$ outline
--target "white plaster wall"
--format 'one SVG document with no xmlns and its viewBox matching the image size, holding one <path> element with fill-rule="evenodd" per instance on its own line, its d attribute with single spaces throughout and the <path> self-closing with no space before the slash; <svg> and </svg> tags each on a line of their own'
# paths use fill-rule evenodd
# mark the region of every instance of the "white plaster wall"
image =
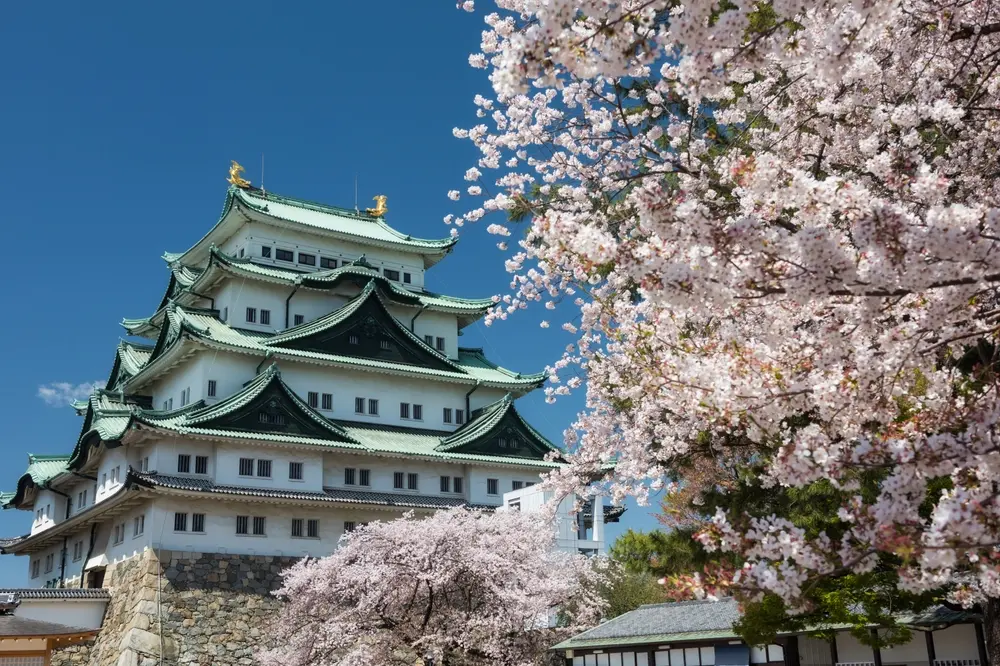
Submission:
<svg viewBox="0 0 1000 666">
<path fill-rule="evenodd" d="M 862 644 L 847 632 L 841 632 L 836 635 L 837 652 L 839 662 L 869 662 L 873 661 L 873 652 L 871 648 Z"/>
<path fill-rule="evenodd" d="M 468 482 L 466 469 L 464 465 L 399 458 L 392 459 L 338 452 L 329 452 L 324 456 L 323 471 L 323 482 L 326 487 L 408 494 L 433 495 L 461 498 L 468 497 Z M 345 468 L 364 469 L 370 470 L 371 486 L 345 485 Z M 414 491 L 407 489 L 400 490 L 393 487 L 395 472 L 414 473 L 418 474 L 418 489 Z M 459 477 L 463 478 L 463 493 L 441 493 L 440 476 Z"/>
<path fill-rule="evenodd" d="M 16 617 L 66 625 L 66 626 L 90 629 L 96 629 L 101 627 L 107 601 L 98 599 L 58 599 L 54 600 L 36 599 L 22 599 L 14 614 Z"/>
<path fill-rule="evenodd" d="M 801 666 L 832 666 L 832 656 L 830 648 L 830 644 L 826 641 L 804 635 L 799 637 L 799 648 L 800 662 Z"/>
<path fill-rule="evenodd" d="M 346 294 L 332 294 L 326 291 L 319 291 L 304 289 L 299 289 L 289 303 L 289 327 L 293 327 L 295 323 L 295 315 L 303 315 L 303 323 L 308 323 L 339 309 L 350 300 L 350 296 Z M 354 287 L 352 296 L 360 290 Z M 282 315 L 281 327 L 284 325 L 283 313 Z"/>
<path fill-rule="evenodd" d="M 115 492 L 125 480 L 129 464 L 124 447 L 118 447 L 104 451 L 95 474 L 97 478 L 96 502 L 101 502 Z M 118 467 L 118 482 L 112 482 L 112 470 Z"/>
<path fill-rule="evenodd" d="M 109 562 L 118 562 L 141 553 L 150 543 L 149 529 L 152 515 L 150 504 L 146 504 L 126 514 L 116 516 L 106 524 L 109 534 L 105 553 Z M 145 517 L 145 525 L 142 533 L 134 536 L 134 518 L 141 515 Z M 116 525 L 124 525 L 124 540 L 118 544 L 113 544 L 114 529 Z"/>
<path fill-rule="evenodd" d="M 456 315 L 441 312 L 425 310 L 414 322 L 414 333 L 423 339 L 425 335 L 445 337 L 445 355 L 449 358 L 458 359 L 458 327 Z M 392 308 L 393 315 L 399 320 L 403 321 L 405 327 L 409 328 L 410 321 L 417 311 L 410 309 Z M 404 319 L 408 313 L 409 319 Z M 432 343 L 432 348 L 436 343 Z"/>
<path fill-rule="evenodd" d="M 164 401 L 172 399 L 172 409 L 178 409 L 183 406 L 181 402 L 181 394 L 184 389 L 191 388 L 189 404 L 198 400 L 204 395 L 204 388 L 202 384 L 202 367 L 200 360 L 206 355 L 202 353 L 172 368 L 167 373 L 161 373 L 151 385 L 143 388 L 141 392 L 152 396 L 154 409 L 160 410 L 164 409 Z"/>
<path fill-rule="evenodd" d="M 152 533 L 153 547 L 196 552 L 214 552 L 234 554 L 300 556 L 323 556 L 332 553 L 344 531 L 344 521 L 353 521 L 357 524 L 399 518 L 402 511 L 380 511 L 331 507 L 298 507 L 278 504 L 191 500 L 182 498 L 158 498 L 153 512 L 155 529 Z M 173 531 L 174 515 L 176 511 L 205 513 L 206 534 Z M 261 516 L 267 517 L 265 537 L 236 535 L 236 515 Z M 320 520 L 320 539 L 291 538 L 291 522 L 293 518 Z"/>
<path fill-rule="evenodd" d="M 73 515 L 92 506 L 95 501 L 97 485 L 94 481 L 87 479 L 80 478 L 77 482 L 70 485 L 65 486 L 64 491 L 73 498 Z M 82 508 L 79 504 L 79 493 L 84 490 L 88 491 L 87 492 L 86 504 Z"/>
<path fill-rule="evenodd" d="M 238 256 L 240 248 L 245 249 L 245 256 L 250 257 L 263 264 L 272 264 L 280 267 L 312 272 L 321 269 L 318 257 L 323 256 L 337 259 L 339 265 L 346 261 L 353 261 L 364 255 L 369 264 L 381 270 L 387 268 L 411 273 L 411 286 L 424 286 L 423 260 L 420 255 L 363 245 L 347 241 L 254 223 L 246 224 L 221 246 L 222 251 Z M 295 253 L 295 262 L 276 261 L 274 250 L 270 259 L 261 257 L 261 245 L 290 250 Z M 302 265 L 297 262 L 299 251 L 318 255 L 315 267 Z"/>
<path fill-rule="evenodd" d="M 927 659 L 926 640 L 925 635 L 921 632 L 914 631 L 911 640 L 907 643 L 883 649 L 881 652 L 883 664 L 912 664 L 927 663 Z"/>
<path fill-rule="evenodd" d="M 37 492 L 33 506 L 33 516 L 31 530 L 31 535 L 51 527 L 64 520 L 66 511 L 65 498 L 49 490 L 44 489 Z M 40 518 L 38 514 L 39 510 L 43 510 L 43 514 Z"/>
<path fill-rule="evenodd" d="M 323 473 L 322 452 L 252 445 L 218 444 L 216 450 L 215 481 L 220 484 L 269 489 L 281 489 L 308 492 L 321 492 L 323 487 Z M 272 464 L 272 478 L 239 476 L 239 461 L 241 457 L 270 460 Z M 289 462 L 303 462 L 303 481 L 289 479 Z M 254 471 L 256 475 L 256 461 Z"/>
<path fill-rule="evenodd" d="M 149 470 L 160 473 L 190 478 L 212 478 L 215 473 L 216 456 L 214 444 L 209 441 L 178 438 L 166 438 L 159 441 L 150 448 L 150 459 Z M 189 473 L 178 472 L 178 457 L 182 453 L 190 456 Z M 206 456 L 208 460 L 207 474 L 196 474 L 196 456 Z"/>
<path fill-rule="evenodd" d="M 948 627 L 934 632 L 935 655 L 938 660 L 978 659 L 978 650 L 974 625 L 970 624 L 963 624 Z"/>
<path fill-rule="evenodd" d="M 43 551 L 34 554 L 29 557 L 29 585 L 33 587 L 44 587 L 48 581 L 58 579 L 60 572 L 62 544 L 61 542 Z M 39 562 L 38 576 L 31 576 L 31 568 L 36 560 Z M 52 562 L 53 562 L 51 571 L 46 572 L 46 559 L 49 555 L 53 556 Z"/>
</svg>

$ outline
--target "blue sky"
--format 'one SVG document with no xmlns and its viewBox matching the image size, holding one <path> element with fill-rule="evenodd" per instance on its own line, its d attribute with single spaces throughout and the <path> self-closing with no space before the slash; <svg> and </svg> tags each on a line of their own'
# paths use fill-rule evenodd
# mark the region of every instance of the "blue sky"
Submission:
<svg viewBox="0 0 1000 666">
<path fill-rule="evenodd" d="M 445 192 L 462 187 L 462 175 L 477 159 L 471 144 L 452 138 L 451 128 L 475 124 L 473 95 L 489 93 L 484 73 L 467 67 L 467 56 L 478 44 L 482 16 L 457 11 L 451 1 L 399 1 L 386 3 L 114 3 L 10 3 L 0 26 L 0 55 L 4 100 L 0 107 L 0 195 L 5 247 L 1 299 L 5 421 L 0 487 L 11 490 L 26 464 L 26 454 L 70 452 L 81 422 L 69 407 L 49 405 L 39 387 L 51 387 L 54 401 L 64 392 L 53 383 L 76 385 L 106 379 L 121 330 L 120 319 L 150 315 L 163 293 L 168 275 L 161 253 L 186 249 L 214 223 L 223 203 L 229 159 L 241 161 L 254 184 L 260 181 L 261 154 L 265 156 L 265 186 L 272 191 L 352 207 L 356 177 L 361 207 L 376 194 L 388 194 L 389 224 L 420 237 L 444 237 L 450 230 L 440 221 L 452 208 Z M 479 324 L 466 330 L 463 346 L 483 346 L 494 360 L 519 371 L 536 371 L 555 359 L 570 338 L 557 328 L 540 330 L 541 308 L 488 329 Z M 506 290 L 508 281 L 499 251 L 482 223 L 466 230 L 456 252 L 429 274 L 432 290 L 479 298 Z M 525 416 L 556 442 L 580 405 L 579 399 L 546 406 L 540 394 L 519 401 Z M 27 584 L 25 559 L 0 556 L 0 587 Z M 29 512 L 0 511 L 0 535 L 26 532 Z M 633 508 L 613 534 L 625 527 L 647 529 L 656 525 L 648 511 Z"/>
</svg>

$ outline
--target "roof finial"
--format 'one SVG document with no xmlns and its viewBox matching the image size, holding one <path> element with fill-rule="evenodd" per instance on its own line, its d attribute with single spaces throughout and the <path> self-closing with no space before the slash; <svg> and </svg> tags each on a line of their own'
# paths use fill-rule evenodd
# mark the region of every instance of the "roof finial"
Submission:
<svg viewBox="0 0 1000 666">
<path fill-rule="evenodd" d="M 240 176 L 240 174 L 246 170 L 239 163 L 232 159 L 229 171 L 229 177 L 227 180 L 230 184 L 242 189 L 250 187 L 251 183 Z"/>
<path fill-rule="evenodd" d="M 376 208 L 367 208 L 366 211 L 371 217 L 381 218 L 388 210 L 386 205 L 387 199 L 387 195 L 378 195 L 372 198 L 376 201 Z"/>
</svg>

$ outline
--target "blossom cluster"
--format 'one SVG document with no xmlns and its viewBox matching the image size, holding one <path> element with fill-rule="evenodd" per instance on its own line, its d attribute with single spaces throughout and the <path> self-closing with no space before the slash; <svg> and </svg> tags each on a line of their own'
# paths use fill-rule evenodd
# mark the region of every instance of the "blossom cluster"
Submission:
<svg viewBox="0 0 1000 666">
<path fill-rule="evenodd" d="M 1000 274 L 1000 167 L 1000 7 L 987 2 L 835 0 L 722 3 L 705 0 L 498 0 L 471 65 L 487 69 L 494 95 L 475 99 L 477 124 L 454 134 L 475 144 L 481 158 L 464 176 L 473 202 L 460 221 L 490 217 L 489 232 L 504 237 L 512 288 L 489 313 L 491 323 L 535 303 L 574 303 L 573 319 L 562 326 L 576 338 L 549 371 L 551 400 L 585 386 L 586 409 L 565 435 L 570 465 L 548 481 L 568 494 L 597 486 L 617 500 L 662 489 L 677 459 L 713 455 L 713 443 L 727 436 L 749 442 L 768 463 L 763 485 L 802 486 L 824 479 L 856 495 L 841 509 L 842 535 L 810 535 L 778 518 L 719 514 L 699 537 L 706 546 L 740 552 L 747 564 L 724 583 L 797 600 L 806 580 L 837 570 L 870 568 L 880 550 L 902 556 L 901 584 L 915 590 L 949 586 L 962 602 L 1000 592 L 996 546 L 1000 541 L 1000 448 L 995 440 L 1000 412 L 995 376 Z M 858 474 L 880 474 L 876 498 L 860 493 Z M 509 219 L 526 220 L 524 233 L 511 234 Z"/>
<path fill-rule="evenodd" d="M 555 530 L 545 514 L 503 510 L 489 514 L 457 507 L 420 519 L 411 513 L 395 521 L 370 523 L 345 536 L 332 556 L 299 562 L 284 573 L 283 586 L 275 593 L 287 600 L 272 627 L 270 642 L 278 647 L 259 651 L 258 658 L 266 666 L 299 666 L 336 663 L 345 666 L 383 666 L 415 663 L 419 660 L 466 665 L 503 663 L 518 666 L 546 663 L 547 650 L 555 640 L 595 624 L 604 605 L 596 592 L 604 574 L 584 557 L 555 550 Z M 559 612 L 558 629 L 549 621 Z"/>
</svg>

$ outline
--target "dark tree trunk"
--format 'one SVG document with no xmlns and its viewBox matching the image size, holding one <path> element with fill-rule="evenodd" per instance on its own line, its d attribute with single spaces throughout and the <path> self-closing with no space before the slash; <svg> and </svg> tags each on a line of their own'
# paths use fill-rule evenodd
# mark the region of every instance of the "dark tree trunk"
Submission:
<svg viewBox="0 0 1000 666">
<path fill-rule="evenodd" d="M 982 605 L 983 611 L 983 621 L 981 629 L 977 626 L 977 637 L 979 645 L 980 659 L 981 665 L 1000 666 L 1000 598 L 990 598 Z"/>
</svg>

